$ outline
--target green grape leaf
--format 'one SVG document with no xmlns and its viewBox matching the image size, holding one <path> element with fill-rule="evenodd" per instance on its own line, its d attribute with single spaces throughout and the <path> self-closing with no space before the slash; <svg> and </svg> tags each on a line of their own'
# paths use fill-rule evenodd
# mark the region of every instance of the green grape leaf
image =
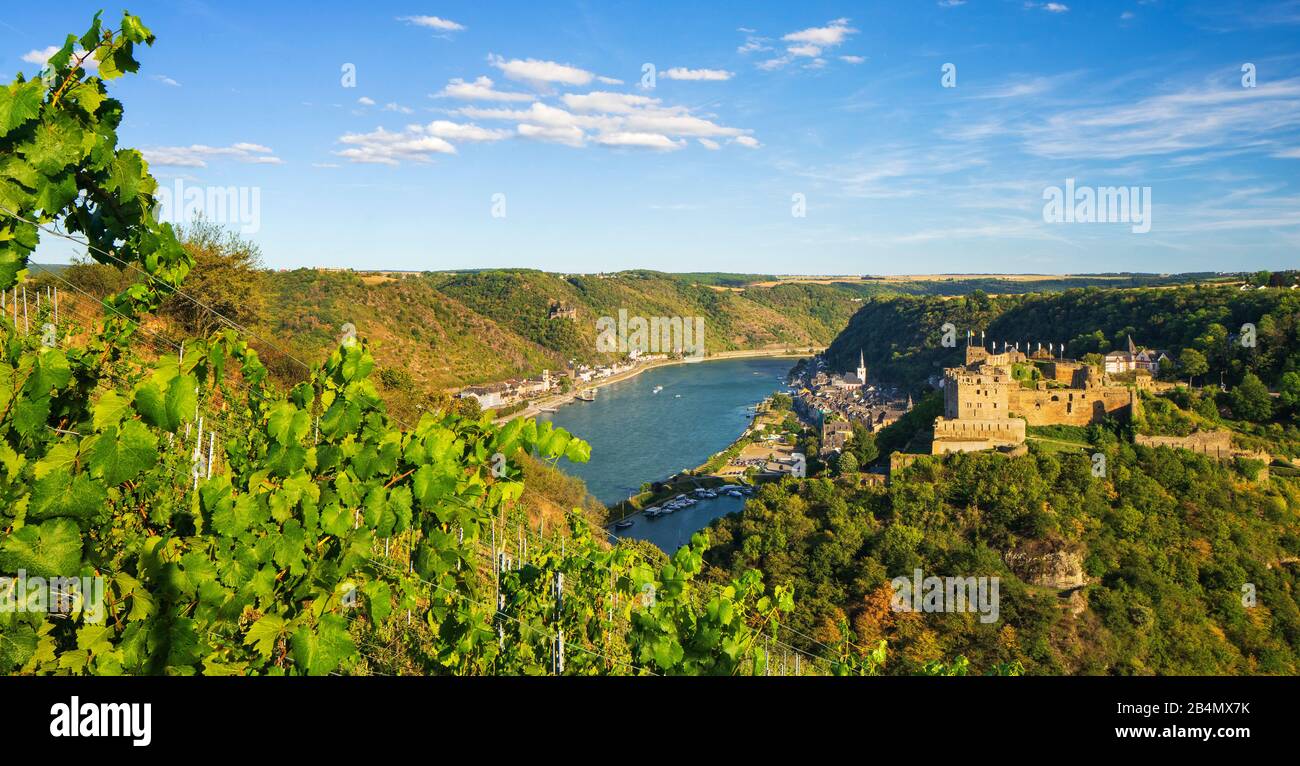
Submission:
<svg viewBox="0 0 1300 766">
<path fill-rule="evenodd" d="M 0 137 L 3 137 L 24 123 L 37 117 L 45 91 L 44 83 L 38 78 L 24 83 L 15 82 L 7 86 L 0 86 Z"/>
<path fill-rule="evenodd" d="M 305 626 L 298 629 L 290 640 L 293 659 L 302 671 L 311 675 L 324 675 L 334 671 L 345 658 L 355 653 L 356 648 L 347 630 L 347 622 L 337 615 L 327 614 L 321 618 L 319 625 L 315 629 Z"/>
<path fill-rule="evenodd" d="M 97 438 L 90 454 L 89 467 L 92 475 L 101 477 L 108 486 L 117 486 L 136 477 L 156 464 L 158 459 L 157 439 L 141 421 L 132 420 L 125 423 L 120 429 L 116 426 L 111 426 Z"/>
<path fill-rule="evenodd" d="M 25 570 L 29 576 L 53 577 L 58 576 L 75 576 L 81 568 L 82 537 L 76 524 L 67 518 L 50 519 L 38 525 L 28 525 L 14 531 L 0 541 L 0 570 L 11 572 Z"/>
<path fill-rule="evenodd" d="M 70 517 L 86 520 L 104 512 L 107 496 L 106 488 L 100 483 L 93 481 L 85 472 L 72 477 L 67 468 L 58 468 L 34 483 L 27 515 L 29 519 L 41 519 L 61 517 Z"/>
</svg>

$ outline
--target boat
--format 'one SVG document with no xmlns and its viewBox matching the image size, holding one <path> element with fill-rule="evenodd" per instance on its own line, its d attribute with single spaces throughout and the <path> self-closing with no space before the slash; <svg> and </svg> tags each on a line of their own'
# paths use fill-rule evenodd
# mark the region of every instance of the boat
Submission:
<svg viewBox="0 0 1300 766">
<path fill-rule="evenodd" d="M 731 489 L 726 492 L 726 494 L 732 497 L 743 497 L 744 493 L 737 489 Z"/>
<path fill-rule="evenodd" d="M 644 510 L 643 514 L 649 518 L 656 518 L 665 512 L 662 508 L 658 507 L 651 507 Z"/>
<path fill-rule="evenodd" d="M 675 397 L 673 398 L 681 398 L 681 394 L 675 394 Z"/>
<path fill-rule="evenodd" d="M 656 394 L 663 390 L 663 386 L 661 385 L 656 385 L 653 390 L 652 393 Z"/>
<path fill-rule="evenodd" d="M 596 389 L 592 388 L 581 390 L 575 397 L 579 401 L 592 402 L 596 400 Z"/>
<path fill-rule="evenodd" d="M 634 524 L 634 522 L 630 520 L 625 520 L 619 522 L 615 524 L 615 529 L 624 529 L 631 528 Z"/>
</svg>

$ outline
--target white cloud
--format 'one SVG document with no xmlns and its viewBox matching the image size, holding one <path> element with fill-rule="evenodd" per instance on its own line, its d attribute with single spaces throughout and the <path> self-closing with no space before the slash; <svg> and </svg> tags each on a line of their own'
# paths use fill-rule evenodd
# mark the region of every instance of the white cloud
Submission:
<svg viewBox="0 0 1300 766">
<path fill-rule="evenodd" d="M 23 61 L 43 67 L 52 56 L 60 50 L 61 46 L 52 45 L 42 49 L 33 49 L 20 57 Z M 88 71 L 96 71 L 99 63 L 92 57 L 86 57 L 81 66 Z M 81 49 L 74 49 L 73 54 L 74 60 L 84 55 L 85 51 Z"/>
<path fill-rule="evenodd" d="M 422 163 L 431 161 L 434 154 L 456 154 L 456 148 L 443 138 L 427 134 L 422 126 L 409 126 L 401 132 L 390 132 L 381 127 L 370 133 L 346 134 L 339 139 L 347 148 L 333 153 L 354 163 L 365 163 L 398 166 L 403 160 Z"/>
<path fill-rule="evenodd" d="M 691 69 L 679 67 L 673 67 L 659 74 L 662 79 L 676 80 L 699 81 L 725 81 L 731 79 L 734 75 L 730 71 L 714 69 Z"/>
<path fill-rule="evenodd" d="M 585 134 L 581 129 L 575 126 L 540 126 L 524 123 L 517 126 L 518 134 L 522 137 L 567 145 L 579 148 L 585 144 Z"/>
<path fill-rule="evenodd" d="M 1300 159 L 1300 148 L 1291 148 L 1289 149 L 1281 150 L 1270 155 L 1275 158 L 1290 159 Z"/>
<path fill-rule="evenodd" d="M 629 113 L 639 108 L 655 106 L 660 103 L 659 99 L 639 95 L 618 93 L 605 91 L 595 91 L 585 94 L 565 94 L 561 100 L 571 109 L 581 112 L 600 112 Z"/>
<path fill-rule="evenodd" d="M 498 101 L 530 101 L 534 98 L 530 93 L 507 92 L 495 90 L 493 81 L 488 76 L 480 76 L 470 84 L 459 78 L 452 79 L 435 97 L 446 97 L 467 100 Z"/>
<path fill-rule="evenodd" d="M 645 148 L 663 151 L 671 151 L 679 149 L 686 145 L 686 140 L 679 140 L 675 141 L 664 135 L 655 133 L 619 131 L 600 135 L 596 138 L 596 142 L 606 146 L 617 147 Z"/>
<path fill-rule="evenodd" d="M 660 141 L 639 136 L 636 140 L 618 134 L 652 134 L 667 137 L 677 149 L 682 138 L 748 138 L 741 145 L 756 146 L 757 142 L 746 136 L 747 131 L 718 124 L 682 106 L 664 106 L 659 99 L 639 95 L 596 91 L 585 94 L 565 94 L 561 100 L 569 110 L 536 101 L 526 109 L 464 107 L 456 112 L 469 119 L 515 122 L 520 135 L 540 140 L 547 140 L 579 147 L 589 139 L 599 143 L 617 142 L 626 146 L 647 146 Z"/>
<path fill-rule="evenodd" d="M 551 61 L 532 59 L 513 59 L 507 60 L 495 54 L 489 54 L 488 60 L 491 65 L 501 70 L 508 78 L 544 87 L 551 84 L 574 85 L 580 86 L 589 84 L 595 77 L 591 72 L 572 66 Z"/>
<path fill-rule="evenodd" d="M 733 142 L 747 148 L 754 149 L 760 148 L 761 144 L 757 139 L 747 135 L 740 135 L 732 139 Z"/>
<path fill-rule="evenodd" d="M 746 38 L 746 42 L 737 48 L 737 52 L 741 54 L 747 54 L 755 52 L 760 52 L 772 50 L 771 46 L 767 44 L 769 42 L 769 38 L 751 35 Z"/>
<path fill-rule="evenodd" d="M 1047 12 L 1060 13 L 1068 12 L 1069 8 L 1064 4 L 1053 2 L 1048 2 L 1042 6 Z"/>
<path fill-rule="evenodd" d="M 372 106 L 376 104 L 374 100 L 368 97 L 363 96 L 358 99 L 358 103 L 365 106 Z"/>
<path fill-rule="evenodd" d="M 625 84 L 623 80 L 615 78 L 603 76 L 597 76 L 596 80 L 603 84 L 612 85 L 620 85 Z"/>
<path fill-rule="evenodd" d="M 172 87 L 181 87 L 180 83 L 172 78 L 159 74 L 157 75 L 152 75 L 152 79 Z"/>
<path fill-rule="evenodd" d="M 1210 150 L 1240 150 L 1254 145 L 1269 148 L 1278 135 L 1300 128 L 1300 77 L 1263 83 L 1252 89 L 1230 86 L 1200 85 L 1123 104 L 1067 109 L 1020 128 L 1030 154 L 1051 158 L 1073 158 L 1088 157 L 1114 159 Z"/>
<path fill-rule="evenodd" d="M 424 129 L 427 134 L 454 141 L 475 142 L 493 141 L 507 138 L 512 135 L 510 131 L 488 129 L 472 124 L 465 124 L 442 120 L 437 120 L 428 124 Z"/>
<path fill-rule="evenodd" d="M 370 133 L 346 134 L 338 140 L 348 148 L 333 153 L 355 163 L 369 163 L 396 166 L 405 161 L 422 163 L 431 161 L 436 154 L 457 154 L 456 146 L 450 142 L 484 142 L 502 140 L 514 135 L 511 131 L 487 129 L 473 124 L 465 124 L 444 120 L 437 120 L 425 125 L 408 125 L 401 132 L 390 131 L 381 127 Z"/>
<path fill-rule="evenodd" d="M 415 111 L 409 107 L 404 106 L 394 102 L 388 102 L 383 108 L 384 111 L 395 112 L 403 114 L 411 114 Z"/>
<path fill-rule="evenodd" d="M 426 16 L 414 16 L 398 17 L 398 21 L 404 21 L 413 25 L 444 31 L 460 31 L 467 28 L 456 22 L 438 17 L 424 15 Z"/>
<path fill-rule="evenodd" d="M 700 138 L 696 140 L 708 150 L 715 151 L 720 149 L 720 144 L 713 140 L 705 138 Z"/>
<path fill-rule="evenodd" d="M 814 27 L 787 34 L 782 37 L 783 41 L 796 44 L 787 48 L 788 53 L 797 56 L 813 57 L 820 54 L 823 49 L 835 47 L 839 45 L 849 36 L 859 31 L 848 26 L 849 21 L 846 17 L 831 21 L 825 27 Z"/>
<path fill-rule="evenodd" d="M 226 158 L 249 164 L 265 164 L 276 165 L 283 164 L 282 160 L 275 156 L 271 148 L 257 144 L 242 142 L 226 147 L 215 147 L 204 145 L 150 147 L 141 150 L 144 157 L 151 166 L 164 167 L 191 167 L 202 168 L 207 167 L 207 160 L 218 158 Z"/>
<path fill-rule="evenodd" d="M 792 60 L 792 56 L 780 56 L 765 60 L 757 64 L 757 68 L 766 71 L 771 71 L 785 66 Z"/>
<path fill-rule="evenodd" d="M 822 68 L 826 62 L 822 57 L 826 50 L 840 46 L 849 36 L 858 33 L 857 29 L 849 26 L 849 18 L 840 18 L 829 22 L 826 26 L 809 28 L 786 34 L 781 39 L 787 44 L 784 53 L 764 60 L 756 64 L 757 68 L 766 71 L 771 71 L 785 67 L 798 58 L 813 59 L 804 68 L 817 69 Z M 841 59 L 849 63 L 861 63 L 866 59 L 856 56 L 842 56 Z M 751 47 L 748 42 L 738 50 L 745 53 L 755 50 L 770 50 L 769 48 Z"/>
</svg>

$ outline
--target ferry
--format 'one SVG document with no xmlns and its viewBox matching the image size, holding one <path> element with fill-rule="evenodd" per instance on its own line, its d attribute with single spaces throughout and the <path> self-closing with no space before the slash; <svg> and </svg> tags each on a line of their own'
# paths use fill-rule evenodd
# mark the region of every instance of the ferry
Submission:
<svg viewBox="0 0 1300 766">
<path fill-rule="evenodd" d="M 580 401 L 591 402 L 595 401 L 596 397 L 596 389 L 591 388 L 589 389 L 584 389 L 577 394 L 575 398 Z"/>
<path fill-rule="evenodd" d="M 665 512 L 662 508 L 658 507 L 650 507 L 643 511 L 644 515 L 649 518 L 656 518 Z"/>
</svg>

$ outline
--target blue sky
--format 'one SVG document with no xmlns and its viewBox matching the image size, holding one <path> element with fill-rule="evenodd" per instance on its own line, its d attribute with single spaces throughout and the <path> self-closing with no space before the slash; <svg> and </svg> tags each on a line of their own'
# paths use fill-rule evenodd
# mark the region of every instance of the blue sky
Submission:
<svg viewBox="0 0 1300 766">
<path fill-rule="evenodd" d="M 547 2 L 136 2 L 129 6 L 159 37 L 154 47 L 141 52 L 142 72 L 109 84 L 127 108 L 121 143 L 143 149 L 164 186 L 256 188 L 261 198 L 255 238 L 269 266 L 442 269 L 518 266 L 568 273 L 640 268 L 785 273 L 1089 272 L 1275 269 L 1300 265 L 1300 2 L 929 0 L 839 3 Z M 85 27 L 96 8 L 116 22 L 122 8 L 66 1 L 0 17 L 0 75 L 38 71 L 43 50 Z M 1069 179 L 1079 186 L 1150 188 L 1151 231 L 1136 234 L 1127 223 L 1045 222 L 1044 191 Z M 67 260 L 67 248 L 43 246 L 37 260 Z M 944 65 L 955 65 L 955 87 L 942 87 Z M 1254 65 L 1254 88 L 1243 84 L 1244 64 Z M 355 66 L 355 87 L 345 87 L 345 66 Z"/>
</svg>

